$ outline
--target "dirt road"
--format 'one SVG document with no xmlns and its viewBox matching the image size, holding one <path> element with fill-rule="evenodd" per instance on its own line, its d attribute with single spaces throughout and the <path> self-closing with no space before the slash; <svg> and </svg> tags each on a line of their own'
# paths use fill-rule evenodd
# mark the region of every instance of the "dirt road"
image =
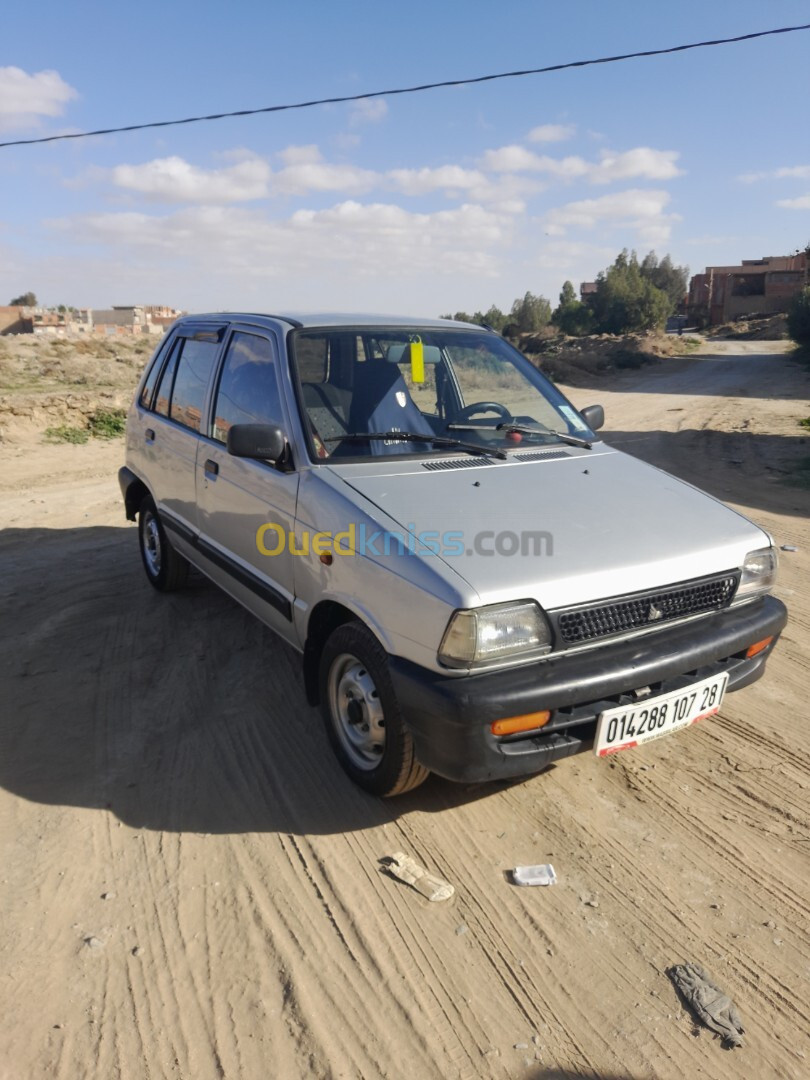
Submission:
<svg viewBox="0 0 810 1080">
<path fill-rule="evenodd" d="M 808 724 L 810 491 L 785 483 L 810 448 L 796 422 L 809 413 L 810 378 L 764 343 L 719 344 L 722 355 L 669 363 L 570 393 L 578 405 L 605 403 L 608 441 L 672 470 L 747 512 L 798 552 L 783 555 L 779 590 L 792 619 L 764 680 L 727 701 L 719 718 L 605 762 L 583 754 L 522 783 L 464 789 L 435 779 L 405 798 L 381 803 L 358 792 L 335 766 L 316 712 L 305 704 L 296 657 L 225 596 L 202 581 L 167 599 L 153 594 L 142 577 L 134 528 L 123 520 L 115 479 L 122 444 L 0 448 L 0 636 L 0 1078 L 185 1078 L 406 1077 L 795 1078 L 810 1076 L 810 936 L 808 922 L 810 743 Z M 702 962 L 736 1000 L 746 1022 L 745 1049 L 727 1053 L 705 1030 L 697 1036 L 664 973 L 667 966 L 686 960 Z M 456 884 L 456 898 L 434 905 L 380 873 L 379 857 L 403 849 Z M 504 871 L 518 863 L 553 862 L 560 882 L 547 890 L 509 886 Z"/>
</svg>

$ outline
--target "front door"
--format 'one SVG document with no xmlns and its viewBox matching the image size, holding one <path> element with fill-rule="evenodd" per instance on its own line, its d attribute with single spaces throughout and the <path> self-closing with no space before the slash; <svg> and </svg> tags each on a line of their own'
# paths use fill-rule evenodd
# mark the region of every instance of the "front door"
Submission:
<svg viewBox="0 0 810 1080">
<path fill-rule="evenodd" d="M 290 431 L 281 401 L 277 351 L 273 339 L 254 329 L 235 329 L 228 342 L 214 394 L 209 432 L 201 439 L 197 461 L 197 487 L 199 551 L 206 563 L 206 570 L 222 587 L 288 640 L 295 641 L 292 617 L 293 593 L 293 558 L 288 537 L 293 534 L 299 474 L 282 471 L 268 462 L 230 456 L 226 450 L 227 432 L 234 423 L 273 424 Z"/>
</svg>

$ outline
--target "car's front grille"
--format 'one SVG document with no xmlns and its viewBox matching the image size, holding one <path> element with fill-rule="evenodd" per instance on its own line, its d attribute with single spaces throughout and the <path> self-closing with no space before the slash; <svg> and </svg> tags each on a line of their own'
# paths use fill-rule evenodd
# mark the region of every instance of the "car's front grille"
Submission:
<svg viewBox="0 0 810 1080">
<path fill-rule="evenodd" d="M 635 594 L 553 613 L 561 644 L 565 647 L 584 643 L 645 628 L 653 628 L 670 621 L 723 609 L 731 603 L 739 580 L 739 573 L 735 571 L 721 575 L 682 583 L 662 590 Z"/>
</svg>

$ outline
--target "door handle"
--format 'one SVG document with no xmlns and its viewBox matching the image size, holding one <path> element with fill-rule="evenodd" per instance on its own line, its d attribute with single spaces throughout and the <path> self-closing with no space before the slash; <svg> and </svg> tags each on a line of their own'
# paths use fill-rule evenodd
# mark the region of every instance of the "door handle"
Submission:
<svg viewBox="0 0 810 1080">
<path fill-rule="evenodd" d="M 211 459 L 207 459 L 205 463 L 204 468 L 205 473 L 217 476 L 219 472 L 219 464 Z"/>
<path fill-rule="evenodd" d="M 145 431 L 145 440 L 148 442 L 153 442 L 155 439 L 155 433 L 153 429 L 147 428 Z"/>
</svg>

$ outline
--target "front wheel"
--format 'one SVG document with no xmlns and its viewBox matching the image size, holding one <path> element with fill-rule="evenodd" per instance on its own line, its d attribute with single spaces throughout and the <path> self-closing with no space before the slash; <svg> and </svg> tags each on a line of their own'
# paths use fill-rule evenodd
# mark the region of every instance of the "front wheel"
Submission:
<svg viewBox="0 0 810 1080">
<path fill-rule="evenodd" d="M 430 773 L 416 758 L 411 734 L 402 717 L 388 669 L 386 653 L 374 635 L 358 620 L 341 626 L 332 633 L 325 646 L 320 661 L 320 701 L 326 728 L 334 750 L 344 769 L 356 784 L 379 797 L 397 795 L 416 788 Z"/>
</svg>

